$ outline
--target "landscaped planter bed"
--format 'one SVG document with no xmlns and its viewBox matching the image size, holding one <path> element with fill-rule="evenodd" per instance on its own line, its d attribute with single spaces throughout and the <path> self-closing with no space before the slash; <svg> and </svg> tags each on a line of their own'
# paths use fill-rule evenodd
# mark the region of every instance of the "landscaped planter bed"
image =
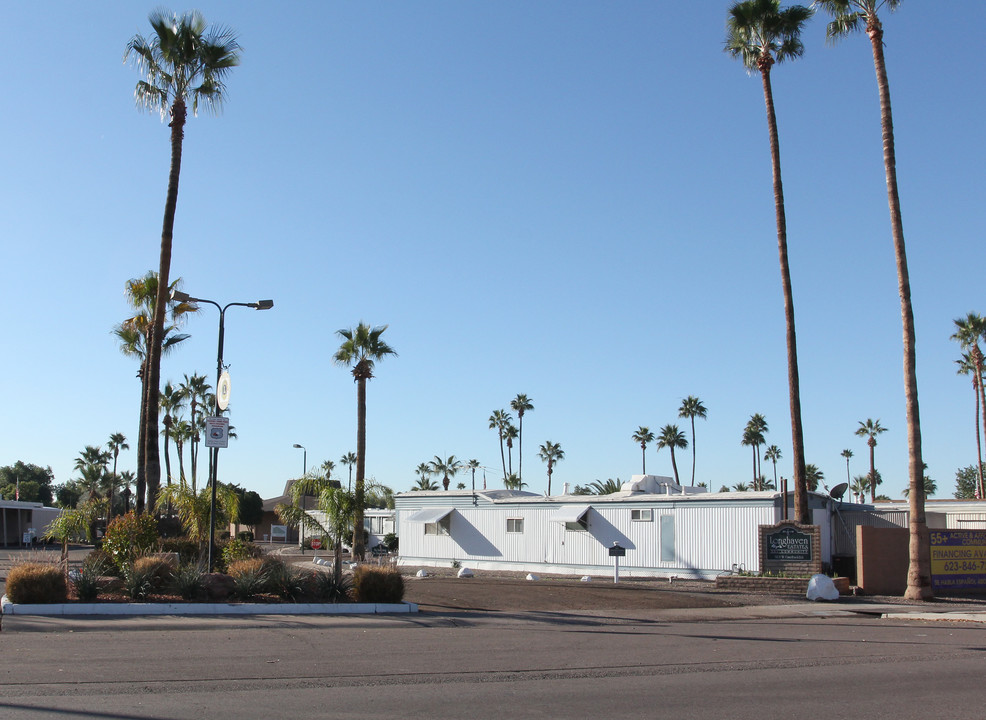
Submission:
<svg viewBox="0 0 986 720">
<path fill-rule="evenodd" d="M 805 595 L 811 578 L 790 578 L 755 576 L 736 575 L 724 575 L 716 577 L 716 588 L 748 592 L 759 592 L 777 594 L 796 594 Z M 843 577 L 831 578 L 842 596 L 851 594 L 849 578 Z"/>
</svg>

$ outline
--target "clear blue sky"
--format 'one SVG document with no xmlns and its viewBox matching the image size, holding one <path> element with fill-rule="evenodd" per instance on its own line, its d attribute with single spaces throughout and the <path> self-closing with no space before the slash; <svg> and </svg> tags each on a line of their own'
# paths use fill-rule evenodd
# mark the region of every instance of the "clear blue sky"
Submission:
<svg viewBox="0 0 986 720">
<path fill-rule="evenodd" d="M 413 485 L 415 465 L 438 454 L 482 461 L 491 487 L 499 486 L 499 445 L 487 417 L 522 392 L 536 405 L 525 418 L 524 476 L 533 491 L 543 492 L 547 477 L 535 449 L 547 439 L 561 444 L 567 456 L 555 469 L 553 488 L 640 473 L 640 450 L 629 438 L 637 427 L 676 423 L 681 398 L 696 394 L 710 411 L 698 425 L 697 479 L 715 489 L 751 479 L 751 453 L 739 443 L 748 416 L 762 412 L 783 455 L 778 472 L 790 477 L 791 440 L 782 307 L 764 106 L 760 81 L 722 51 L 728 3 L 540 1 L 422 2 L 292 2 L 278 8 L 239 2 L 201 2 L 207 21 L 234 27 L 244 48 L 223 115 L 190 118 L 186 131 L 172 270 L 189 293 L 223 302 L 274 298 L 271 312 L 234 308 L 227 313 L 225 356 L 232 378 L 232 420 L 240 437 L 221 456 L 220 477 L 271 497 L 302 470 L 302 443 L 310 466 L 355 449 L 356 389 L 347 370 L 332 364 L 339 327 L 390 324 L 385 337 L 400 354 L 381 363 L 368 388 L 367 474 L 399 491 Z M 123 431 L 136 446 L 139 392 L 136 362 L 121 355 L 110 329 L 128 315 L 123 284 L 157 266 L 169 157 L 169 128 L 157 117 L 134 109 L 135 70 L 121 61 L 129 38 L 150 32 L 146 8 L 129 2 L 13 4 L 5 10 L 0 211 L 1 465 L 20 460 L 54 468 L 57 483 L 69 480 L 79 450 Z M 806 29 L 804 58 L 774 69 L 799 348 L 806 455 L 831 485 L 845 479 L 844 447 L 853 450 L 852 474 L 868 470 L 866 442 L 853 434 L 860 420 L 877 417 L 886 428 L 875 455 L 886 493 L 897 498 L 907 482 L 900 314 L 882 163 L 878 101 L 870 48 L 864 35 L 827 47 L 821 14 Z M 930 0 L 911 0 L 884 18 L 904 223 L 915 308 L 924 455 L 942 496 L 952 496 L 956 468 L 976 462 L 971 381 L 956 375 L 952 320 L 970 311 L 986 312 L 982 293 L 984 192 L 982 3 L 962 3 L 962 23 Z M 196 372 L 214 377 L 218 312 L 207 306 L 185 328 L 193 337 L 163 364 L 164 380 Z M 650 449 L 648 471 L 671 474 L 669 452 Z M 134 449 L 120 457 L 120 469 L 135 469 Z M 689 474 L 690 451 L 678 454 L 681 474 Z"/>
</svg>

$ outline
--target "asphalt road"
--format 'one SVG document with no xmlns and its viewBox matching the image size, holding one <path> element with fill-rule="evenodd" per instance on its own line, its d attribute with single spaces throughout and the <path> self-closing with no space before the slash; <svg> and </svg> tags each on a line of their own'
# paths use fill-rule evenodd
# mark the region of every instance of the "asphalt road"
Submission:
<svg viewBox="0 0 986 720">
<path fill-rule="evenodd" d="M 0 717 L 7 718 L 344 718 L 494 718 L 513 717 L 755 719 L 823 716 L 881 718 L 982 717 L 982 678 L 986 665 L 986 635 L 981 624 L 895 620 L 802 604 L 794 606 L 712 609 L 642 613 L 470 612 L 381 617 L 323 617 L 56 619 L 22 616 L 5 617 L 0 638 Z"/>
</svg>

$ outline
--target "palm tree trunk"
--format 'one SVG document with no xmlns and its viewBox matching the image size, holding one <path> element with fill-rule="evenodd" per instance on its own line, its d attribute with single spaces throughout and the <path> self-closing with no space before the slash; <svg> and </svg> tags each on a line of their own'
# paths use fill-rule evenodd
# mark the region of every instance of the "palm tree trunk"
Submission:
<svg viewBox="0 0 986 720">
<path fill-rule="evenodd" d="M 793 295 L 788 258 L 785 209 L 782 184 L 777 127 L 768 66 L 761 69 L 769 129 L 779 257 L 783 288 L 787 349 L 789 394 L 792 431 L 792 456 L 795 494 L 794 501 L 796 522 L 806 524 L 810 522 L 807 499 L 807 481 L 805 468 L 803 430 L 801 416 L 800 394 Z"/>
<path fill-rule="evenodd" d="M 976 430 L 978 459 L 979 463 L 978 468 L 978 497 L 981 499 L 986 497 L 982 467 L 981 427 L 979 421 L 979 413 L 981 409 L 983 413 L 984 426 L 986 426 L 986 396 L 984 396 L 984 392 L 982 380 L 982 356 L 978 349 L 978 343 L 976 347 L 977 352 L 976 357 L 978 361 L 975 370 L 977 373 L 977 377 L 974 382 L 974 386 L 977 391 L 977 395 L 976 399 L 977 405 Z"/>
<path fill-rule="evenodd" d="M 507 476 L 507 469 L 505 456 L 504 451 L 504 438 L 502 432 L 499 433 L 501 456 L 501 460 L 503 468 L 503 476 L 505 480 Z"/>
<path fill-rule="evenodd" d="M 548 478 L 547 489 L 547 494 L 550 498 L 551 494 L 551 483 L 552 473 L 553 469 L 552 468 L 553 462 L 550 458 L 548 462 L 547 474 Z"/>
<path fill-rule="evenodd" d="M 691 472 L 691 486 L 694 487 L 695 483 L 695 461 L 696 457 L 695 438 L 695 430 L 694 415 L 690 416 L 692 435 L 692 440 L 693 460 Z"/>
<path fill-rule="evenodd" d="M 869 441 L 870 457 L 870 465 L 869 482 L 871 494 L 871 503 L 875 501 L 876 474 L 875 471 L 875 447 L 876 443 L 874 438 L 871 436 Z"/>
<path fill-rule="evenodd" d="M 675 459 L 674 446 L 672 445 L 670 449 L 673 471 L 676 485 L 680 485 L 679 480 L 678 472 Z"/>
<path fill-rule="evenodd" d="M 518 477 L 522 482 L 522 440 L 523 418 L 523 413 L 519 411 L 518 413 L 519 419 L 518 438 L 519 442 L 518 457 L 519 466 L 518 467 Z"/>
<path fill-rule="evenodd" d="M 168 310 L 168 295 L 174 221 L 178 195 L 184 126 L 186 118 L 185 102 L 178 98 L 171 107 L 171 163 L 162 230 L 157 292 L 150 346 L 147 350 L 148 360 L 146 411 L 145 420 L 145 453 L 147 496 L 147 508 L 154 508 L 160 486 L 161 471 L 158 436 L 159 394 L 161 357 L 165 318 Z"/>
<path fill-rule="evenodd" d="M 929 535 L 926 521 L 920 422 L 916 369 L 915 331 L 896 171 L 895 148 L 891 102 L 883 49 L 883 31 L 879 21 L 874 14 L 868 21 L 867 32 L 871 41 L 880 99 L 884 161 L 894 248 L 896 261 L 903 330 L 904 374 L 907 428 L 909 452 L 909 504 L 910 514 L 909 565 L 906 598 L 916 600 L 923 600 L 932 598 Z"/>
<path fill-rule="evenodd" d="M 117 471 L 118 449 L 114 451 L 114 458 L 113 475 L 110 483 L 109 492 L 109 500 L 107 514 L 107 527 L 112 519 L 113 505 L 114 491 L 117 480 Z"/>
<path fill-rule="evenodd" d="M 146 417 L 147 367 L 146 351 L 145 356 L 141 369 L 141 398 L 140 421 L 138 432 L 137 453 L 137 460 L 135 510 L 136 514 L 143 514 L 145 506 L 144 504 L 146 491 L 145 461 L 145 434 L 146 426 L 145 421 Z"/>
<path fill-rule="evenodd" d="M 354 559 L 364 560 L 365 548 L 363 529 L 365 496 L 365 455 L 366 433 L 366 379 L 361 377 L 357 381 L 358 400 L 357 459 L 355 490 L 355 506 L 352 551 Z"/>
<path fill-rule="evenodd" d="M 642 451 L 642 474 L 646 476 L 646 445 L 643 443 L 641 443 Z"/>
</svg>

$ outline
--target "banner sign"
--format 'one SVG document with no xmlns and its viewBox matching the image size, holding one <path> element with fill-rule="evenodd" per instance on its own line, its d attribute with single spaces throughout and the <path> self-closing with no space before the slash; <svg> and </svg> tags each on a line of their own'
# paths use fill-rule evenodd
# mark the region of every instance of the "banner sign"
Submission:
<svg viewBox="0 0 986 720">
<path fill-rule="evenodd" d="M 986 530 L 935 530 L 930 532 L 931 573 L 933 590 L 986 590 Z"/>
</svg>

